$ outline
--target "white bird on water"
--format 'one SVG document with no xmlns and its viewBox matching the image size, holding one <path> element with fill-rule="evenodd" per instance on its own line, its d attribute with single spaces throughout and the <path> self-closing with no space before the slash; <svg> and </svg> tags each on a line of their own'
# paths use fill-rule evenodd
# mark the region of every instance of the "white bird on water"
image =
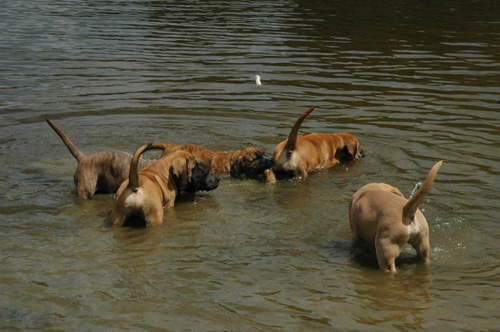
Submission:
<svg viewBox="0 0 500 332">
<path fill-rule="evenodd" d="M 258 84 L 258 86 L 262 85 L 261 82 L 260 76 L 259 75 L 255 75 L 255 81 L 257 86 Z"/>
</svg>

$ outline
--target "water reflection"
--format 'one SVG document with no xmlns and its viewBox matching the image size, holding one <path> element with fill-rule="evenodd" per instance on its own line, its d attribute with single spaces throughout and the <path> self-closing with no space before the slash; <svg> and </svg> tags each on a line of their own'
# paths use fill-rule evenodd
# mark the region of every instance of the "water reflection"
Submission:
<svg viewBox="0 0 500 332">
<path fill-rule="evenodd" d="M 362 272 L 351 281 L 358 300 L 365 313 L 354 318 L 357 321 L 368 326 L 415 330 L 421 330 L 426 328 L 427 321 L 425 318 L 426 312 L 432 308 L 432 298 L 429 293 L 428 288 L 431 281 L 429 272 L 426 268 L 413 270 L 411 275 L 389 276 L 385 275 L 379 271 L 367 270 Z"/>
</svg>

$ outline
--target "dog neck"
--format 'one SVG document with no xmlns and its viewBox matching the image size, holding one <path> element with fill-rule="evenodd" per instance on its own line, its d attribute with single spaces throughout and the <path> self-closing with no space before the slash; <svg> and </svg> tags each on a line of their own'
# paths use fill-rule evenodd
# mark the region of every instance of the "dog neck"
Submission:
<svg viewBox="0 0 500 332">
<path fill-rule="evenodd" d="M 212 157 L 211 162 L 211 166 L 215 165 L 213 164 L 218 164 L 216 160 L 223 160 L 222 164 L 224 168 L 224 173 L 229 173 L 231 169 L 231 165 L 238 159 L 240 150 L 236 151 L 223 151 L 217 152 L 218 156 L 215 153 Z"/>
</svg>

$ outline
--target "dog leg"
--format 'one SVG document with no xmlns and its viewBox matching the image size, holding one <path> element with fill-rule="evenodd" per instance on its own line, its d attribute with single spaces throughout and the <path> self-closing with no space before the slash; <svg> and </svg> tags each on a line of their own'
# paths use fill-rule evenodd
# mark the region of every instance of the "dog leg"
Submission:
<svg viewBox="0 0 500 332">
<path fill-rule="evenodd" d="M 430 244 L 428 238 L 421 238 L 419 242 L 417 243 L 413 243 L 411 244 L 412 246 L 417 252 L 418 257 L 423 261 L 423 263 L 427 265 L 430 264 L 429 251 L 430 253 Z"/>
<path fill-rule="evenodd" d="M 363 245 L 363 241 L 353 232 L 352 231 L 351 244 L 354 247 L 361 247 Z"/>
<path fill-rule="evenodd" d="M 92 198 L 96 192 L 97 186 L 97 179 L 95 175 L 86 173 L 86 176 L 77 176 L 75 173 L 74 180 L 74 184 L 75 182 L 77 196 L 78 198 L 87 200 Z"/>
<path fill-rule="evenodd" d="M 304 169 L 303 169 L 299 171 L 300 173 L 300 174 L 299 178 L 304 179 L 306 179 L 308 175 L 308 171 Z"/>
<path fill-rule="evenodd" d="M 150 210 L 146 215 L 147 215 L 147 219 L 146 220 L 147 226 L 157 226 L 162 225 L 164 212 L 160 201 L 160 205 L 155 205 L 155 207 Z"/>
<path fill-rule="evenodd" d="M 111 213 L 109 221 L 110 221 L 110 225 L 113 227 L 120 227 L 124 224 L 126 216 L 126 214 L 121 211 L 117 211 L 117 209 L 113 209 Z"/>
<path fill-rule="evenodd" d="M 400 249 L 398 245 L 394 244 L 389 241 L 376 241 L 376 253 L 379 265 L 382 270 L 386 272 L 397 273 L 395 266 L 395 258 L 400 254 Z"/>
<path fill-rule="evenodd" d="M 269 168 L 271 169 L 266 169 L 264 172 L 264 176 L 266 180 L 266 182 L 271 183 L 276 183 L 276 176 L 273 170 L 273 169 Z"/>
<path fill-rule="evenodd" d="M 76 189 L 77 197 L 80 199 L 88 200 L 92 198 L 94 196 L 95 188 L 94 190 L 86 188 L 84 185 L 81 185 L 79 184 Z"/>
</svg>

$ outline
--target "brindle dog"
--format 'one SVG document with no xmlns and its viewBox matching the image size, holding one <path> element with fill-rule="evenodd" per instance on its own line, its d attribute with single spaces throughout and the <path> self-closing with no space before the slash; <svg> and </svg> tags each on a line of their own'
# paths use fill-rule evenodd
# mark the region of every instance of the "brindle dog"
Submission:
<svg viewBox="0 0 500 332">
<path fill-rule="evenodd" d="M 132 155 L 126 152 L 118 151 L 104 151 L 98 152 L 88 155 L 83 154 L 71 141 L 62 130 L 57 127 L 51 120 L 46 119 L 47 122 L 62 140 L 70 152 L 78 162 L 77 168 L 74 174 L 74 180 L 77 197 L 83 199 L 91 199 L 96 193 L 115 193 L 123 182 L 128 177 Z M 137 168 L 142 169 L 153 162 L 154 160 L 139 159 Z"/>
<path fill-rule="evenodd" d="M 266 156 L 262 150 L 251 147 L 240 150 L 232 151 L 215 151 L 195 145 L 172 145 L 165 143 L 153 143 L 164 150 L 162 157 L 174 151 L 183 150 L 189 152 L 194 156 L 206 162 L 211 168 L 212 172 L 219 175 L 228 174 L 238 179 L 249 178 L 258 178 L 263 176 L 264 171 L 272 166 L 272 159 Z"/>
</svg>

